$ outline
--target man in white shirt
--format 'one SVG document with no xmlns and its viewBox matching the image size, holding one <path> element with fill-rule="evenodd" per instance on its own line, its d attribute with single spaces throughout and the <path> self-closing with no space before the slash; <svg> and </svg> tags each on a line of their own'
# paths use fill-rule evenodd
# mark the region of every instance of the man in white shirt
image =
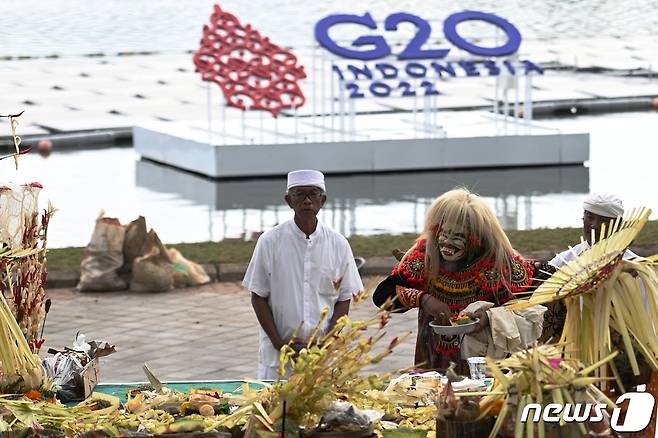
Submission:
<svg viewBox="0 0 658 438">
<path fill-rule="evenodd" d="M 279 225 L 261 235 L 257 243 L 242 285 L 251 291 L 251 301 L 261 327 L 258 374 L 258 379 L 271 380 L 278 378 L 279 350 L 290 341 L 299 344 L 305 343 L 318 323 L 323 309 L 327 308 L 329 312 L 321 329 L 325 334 L 340 317 L 348 314 L 351 297 L 361 291 L 363 287 L 349 243 L 345 238 L 317 219 L 317 214 L 326 202 L 326 189 L 323 173 L 313 170 L 297 170 L 289 173 L 285 200 L 294 212 L 294 218 Z M 297 329 L 296 339 L 292 339 Z"/>
<path fill-rule="evenodd" d="M 616 195 L 605 193 L 591 194 L 583 203 L 583 235 L 584 241 L 578 244 L 571 249 L 562 252 L 548 262 L 552 266 L 559 268 L 579 255 L 591 246 L 592 230 L 595 235 L 595 240 L 599 241 L 602 225 L 609 227 L 611 222 L 624 215 L 624 209 L 622 201 Z M 629 250 L 627 250 L 624 256 L 625 259 L 630 259 L 638 257 L 636 254 Z"/>
</svg>

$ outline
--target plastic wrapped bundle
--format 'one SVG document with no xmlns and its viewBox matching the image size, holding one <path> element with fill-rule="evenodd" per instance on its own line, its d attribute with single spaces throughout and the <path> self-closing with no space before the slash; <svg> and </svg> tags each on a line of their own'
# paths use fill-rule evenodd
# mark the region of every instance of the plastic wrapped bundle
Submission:
<svg viewBox="0 0 658 438">
<path fill-rule="evenodd" d="M 0 184 L 0 243 L 3 247 L 16 248 L 22 247 L 23 243 L 23 236 L 26 229 L 34 216 L 38 214 L 38 197 L 42 187 L 39 183 L 34 183 L 25 185 L 7 184 Z"/>
</svg>

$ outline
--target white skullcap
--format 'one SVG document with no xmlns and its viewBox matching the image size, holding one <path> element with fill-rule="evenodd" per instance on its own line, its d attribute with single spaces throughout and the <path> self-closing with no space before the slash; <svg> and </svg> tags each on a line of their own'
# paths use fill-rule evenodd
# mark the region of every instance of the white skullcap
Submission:
<svg viewBox="0 0 658 438">
<path fill-rule="evenodd" d="M 287 190 L 288 190 L 294 187 L 303 186 L 314 186 L 326 191 L 324 176 L 322 173 L 316 170 L 296 170 L 288 173 L 287 180 Z"/>
<path fill-rule="evenodd" d="M 607 193 L 598 193 L 596 194 L 591 194 L 583 203 L 583 209 L 597 215 L 612 218 L 623 216 L 624 212 L 623 202 L 615 195 Z"/>
</svg>

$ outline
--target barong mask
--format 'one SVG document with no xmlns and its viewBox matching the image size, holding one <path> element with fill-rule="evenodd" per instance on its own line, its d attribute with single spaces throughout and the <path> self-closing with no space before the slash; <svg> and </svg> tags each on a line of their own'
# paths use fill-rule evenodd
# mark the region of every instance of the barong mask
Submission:
<svg viewBox="0 0 658 438">
<path fill-rule="evenodd" d="M 470 236 L 465 226 L 457 224 L 447 224 L 439 229 L 437 235 L 437 242 L 440 255 L 445 261 L 452 262 L 457 262 L 467 258 L 468 255 L 475 250 L 478 245 L 479 239 L 475 236 Z"/>
<path fill-rule="evenodd" d="M 466 255 L 467 243 L 466 237 L 461 234 L 448 231 L 443 231 L 439 233 L 438 240 L 439 250 L 442 257 L 445 261 L 455 262 L 461 260 Z"/>
</svg>

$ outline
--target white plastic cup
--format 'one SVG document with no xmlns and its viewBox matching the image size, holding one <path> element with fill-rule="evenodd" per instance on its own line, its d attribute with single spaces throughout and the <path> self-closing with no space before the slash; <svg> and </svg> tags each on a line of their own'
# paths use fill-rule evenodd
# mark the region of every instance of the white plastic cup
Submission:
<svg viewBox="0 0 658 438">
<path fill-rule="evenodd" d="M 470 374 L 470 378 L 474 380 L 482 380 L 485 378 L 486 362 L 485 357 L 472 357 L 467 359 L 469 367 Z"/>
</svg>

